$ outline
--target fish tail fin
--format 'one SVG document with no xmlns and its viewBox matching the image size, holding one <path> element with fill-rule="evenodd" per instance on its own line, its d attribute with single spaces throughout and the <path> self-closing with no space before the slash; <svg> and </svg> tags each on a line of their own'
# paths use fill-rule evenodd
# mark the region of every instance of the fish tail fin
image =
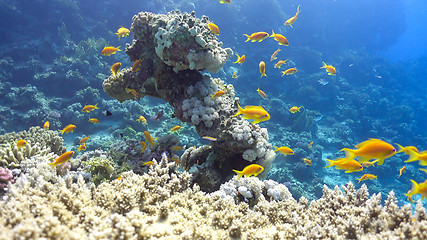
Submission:
<svg viewBox="0 0 427 240">
<path fill-rule="evenodd" d="M 234 63 L 238 63 L 240 59 L 240 57 L 237 53 L 236 55 L 238 58 L 236 62 L 232 62 Z"/>
<path fill-rule="evenodd" d="M 404 151 L 404 147 L 397 143 L 395 143 L 398 147 L 398 151 L 395 153 L 399 153 Z"/>
<path fill-rule="evenodd" d="M 357 150 L 352 149 L 344 148 L 339 151 L 344 151 L 346 155 L 345 159 L 346 157 L 346 159 L 350 159 L 350 160 L 355 158 L 356 157 L 356 153 L 354 152 Z"/>
<path fill-rule="evenodd" d="M 248 39 L 244 42 L 247 42 L 251 40 L 251 37 L 247 34 L 242 34 L 245 35 L 247 38 Z"/>
<path fill-rule="evenodd" d="M 376 160 L 378 161 L 377 165 L 380 166 L 384 163 L 384 158 L 380 158 Z"/>
<path fill-rule="evenodd" d="M 409 154 L 409 158 L 404 162 L 413 162 L 419 160 L 418 157 L 419 159 L 419 154 L 413 150 L 412 149 L 408 149 Z"/>
<path fill-rule="evenodd" d="M 300 4 L 297 8 L 297 13 L 301 12 L 300 11 Z"/>
<path fill-rule="evenodd" d="M 121 50 L 120 50 L 120 46 L 117 47 L 118 50 L 116 51 L 123 51 Z"/>
<path fill-rule="evenodd" d="M 211 101 L 214 97 L 215 96 L 211 94 L 211 99 L 210 99 Z"/>
<path fill-rule="evenodd" d="M 356 178 L 356 180 L 359 180 L 358 184 L 362 181 L 362 177 L 360 178 Z"/>
<path fill-rule="evenodd" d="M 238 101 L 237 102 L 238 108 L 238 112 L 234 115 L 232 116 L 234 117 L 239 115 L 242 114 L 243 110 L 240 105 Z"/>
<path fill-rule="evenodd" d="M 54 162 L 47 164 L 53 168 L 55 168 L 56 165 L 55 162 Z"/>
<path fill-rule="evenodd" d="M 60 130 L 62 136 L 65 132 L 65 130 Z"/>
<path fill-rule="evenodd" d="M 412 183 L 412 187 L 410 191 L 406 194 L 404 195 L 408 196 L 411 196 L 419 193 L 419 187 L 418 183 L 411 179 L 410 180 Z"/>
<path fill-rule="evenodd" d="M 234 170 L 233 168 L 233 170 L 237 175 L 238 173 L 238 177 L 237 180 L 241 177 L 243 176 L 242 171 Z"/>
<path fill-rule="evenodd" d="M 329 165 L 323 168 L 328 168 L 334 166 L 335 164 L 336 163 L 332 160 L 328 159 L 325 159 L 328 161 Z"/>
<path fill-rule="evenodd" d="M 270 37 L 274 37 L 275 35 L 275 33 L 273 29 L 272 31 L 272 35 L 270 35 Z"/>
<path fill-rule="evenodd" d="M 322 60 L 323 66 L 322 65 L 321 70 L 322 68 L 326 68 L 327 64 L 323 61 Z"/>
<path fill-rule="evenodd" d="M 268 76 L 264 73 L 262 73 L 260 78 L 264 77 L 263 76 L 267 77 Z"/>
</svg>

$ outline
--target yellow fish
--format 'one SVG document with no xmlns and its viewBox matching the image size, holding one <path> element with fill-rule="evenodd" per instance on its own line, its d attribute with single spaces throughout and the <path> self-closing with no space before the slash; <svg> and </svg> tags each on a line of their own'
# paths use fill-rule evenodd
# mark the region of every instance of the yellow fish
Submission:
<svg viewBox="0 0 427 240">
<path fill-rule="evenodd" d="M 262 172 L 263 172 L 264 168 L 260 165 L 256 164 L 252 164 L 250 165 L 245 167 L 242 171 L 234 170 L 233 171 L 238 174 L 238 176 L 237 180 L 244 175 L 244 176 L 249 177 L 253 175 L 256 177 L 258 175 Z"/>
<path fill-rule="evenodd" d="M 359 183 L 362 181 L 367 180 L 369 180 L 376 179 L 377 177 L 376 175 L 370 174 L 365 174 L 360 178 L 355 180 L 359 180 L 358 184 Z"/>
<path fill-rule="evenodd" d="M 236 54 L 238 58 L 236 62 L 232 62 L 235 63 L 237 63 L 242 65 L 245 61 L 245 55 L 242 55 L 241 57 L 237 54 Z"/>
<path fill-rule="evenodd" d="M 427 180 L 425 180 L 425 182 L 419 184 L 413 180 L 409 180 L 412 182 L 412 189 L 406 194 L 405 195 L 409 197 L 411 197 L 416 194 L 421 194 L 421 202 L 425 197 L 427 200 Z"/>
<path fill-rule="evenodd" d="M 21 139 L 19 140 L 18 140 L 16 145 L 17 145 L 18 148 L 22 148 L 22 147 L 26 146 L 27 142 L 25 140 Z"/>
<path fill-rule="evenodd" d="M 82 143 L 78 148 L 78 150 L 79 152 L 83 150 L 84 152 L 87 148 L 85 144 L 86 143 Z"/>
<path fill-rule="evenodd" d="M 213 142 L 218 140 L 218 139 L 213 137 L 207 136 L 203 136 L 202 138 L 209 141 L 213 141 Z M 193 147 L 196 148 L 196 146 Z"/>
<path fill-rule="evenodd" d="M 278 151 L 283 154 L 288 155 L 293 155 L 294 153 L 294 152 L 291 148 L 284 146 L 280 147 L 275 147 L 275 151 Z"/>
<path fill-rule="evenodd" d="M 285 60 L 279 60 L 274 66 L 275 68 L 279 68 L 280 69 L 283 64 L 287 64 L 285 63 L 289 60 L 287 59 Z"/>
<path fill-rule="evenodd" d="M 146 148 L 147 144 L 143 141 L 140 142 L 140 143 L 142 147 L 141 152 L 144 152 Z"/>
<path fill-rule="evenodd" d="M 352 149 L 344 148 L 340 151 L 345 151 L 347 159 L 353 159 L 358 157 L 358 161 L 362 163 L 370 160 L 371 159 L 378 159 L 378 166 L 383 165 L 384 159 L 388 158 L 392 156 L 396 153 L 396 149 L 390 144 L 384 141 L 377 139 L 370 139 L 360 143 L 356 145 L 356 149 Z"/>
<path fill-rule="evenodd" d="M 79 144 L 82 144 L 86 142 L 86 141 L 91 137 L 87 136 L 83 138 L 79 141 Z"/>
<path fill-rule="evenodd" d="M 143 60 L 139 59 L 135 61 L 132 66 L 132 72 L 136 72 L 140 70 L 140 66 L 142 62 L 142 61 Z"/>
<path fill-rule="evenodd" d="M 292 113 L 300 112 L 300 109 L 303 107 L 292 106 L 294 107 L 292 107 L 288 110 Z"/>
<path fill-rule="evenodd" d="M 237 78 L 237 71 L 236 71 L 232 74 L 232 78 Z"/>
<path fill-rule="evenodd" d="M 294 24 L 297 19 L 300 12 L 300 4 L 297 8 L 297 11 L 295 15 L 287 20 L 286 20 L 284 24 L 285 26 L 288 25 L 292 27 L 293 27 L 292 24 Z"/>
<path fill-rule="evenodd" d="M 101 122 L 96 118 L 89 118 L 89 122 L 94 123 L 92 124 L 97 124 Z"/>
<path fill-rule="evenodd" d="M 269 37 L 273 37 L 279 44 L 280 45 L 289 46 L 289 43 L 287 39 L 283 35 L 279 34 L 275 34 L 273 29 L 272 31 L 272 35 Z"/>
<path fill-rule="evenodd" d="M 59 156 L 55 161 L 55 162 L 47 164 L 53 167 L 51 168 L 53 168 L 58 165 L 62 164 L 66 162 L 73 156 L 75 152 L 73 151 L 70 151 L 66 152 Z"/>
<path fill-rule="evenodd" d="M 220 0 L 220 3 L 223 4 L 225 3 L 230 4 L 231 2 L 231 0 Z"/>
<path fill-rule="evenodd" d="M 138 123 L 143 123 L 143 124 L 147 125 L 147 121 L 145 117 L 141 115 L 140 116 L 136 121 L 140 122 Z"/>
<path fill-rule="evenodd" d="M 290 75 L 296 73 L 298 70 L 295 68 L 290 68 L 286 70 L 281 72 L 282 73 L 282 77 L 285 75 Z"/>
<path fill-rule="evenodd" d="M 50 126 L 50 122 L 48 121 L 45 122 L 43 127 L 45 128 L 43 129 L 49 130 Z"/>
<path fill-rule="evenodd" d="M 367 162 L 361 163 L 363 167 L 367 167 L 374 166 L 375 163 L 378 162 L 378 158 L 377 160 L 370 162 L 369 161 Z"/>
<path fill-rule="evenodd" d="M 254 32 L 256 33 L 252 33 L 250 36 L 246 34 L 244 34 L 247 38 L 248 39 L 244 42 L 247 42 L 251 40 L 253 42 L 257 42 L 255 41 L 261 42 L 265 39 L 269 37 L 269 34 L 265 32 Z"/>
<path fill-rule="evenodd" d="M 141 97 L 140 95 L 135 89 L 125 88 L 125 90 L 127 93 L 131 93 L 135 98 L 139 99 Z"/>
<path fill-rule="evenodd" d="M 213 95 L 211 95 L 211 99 L 209 100 L 212 100 L 214 98 L 219 97 L 225 94 L 225 92 L 220 90 L 218 91 Z"/>
<path fill-rule="evenodd" d="M 264 77 L 262 76 L 267 76 L 265 73 L 265 63 L 264 61 L 260 61 L 259 65 L 259 69 L 261 74 L 260 78 Z"/>
<path fill-rule="evenodd" d="M 335 67 L 331 66 L 333 65 L 328 65 L 324 62 L 322 63 L 324 64 L 322 68 L 321 66 L 321 69 L 324 68 L 325 68 L 328 73 L 328 75 L 330 75 L 335 76 L 337 72 L 336 71 Z"/>
<path fill-rule="evenodd" d="M 154 142 L 155 140 L 150 134 L 148 131 L 144 131 L 144 136 L 147 142 L 154 148 L 155 146 L 155 142 Z"/>
<path fill-rule="evenodd" d="M 151 166 L 153 163 L 153 161 L 146 161 L 148 162 L 144 162 L 143 165 L 144 166 Z"/>
<path fill-rule="evenodd" d="M 419 153 L 419 150 L 414 146 L 408 146 L 404 147 L 399 144 L 396 143 L 396 144 L 398 147 L 398 151 L 396 153 L 404 152 L 404 153 L 408 155 L 411 153 L 409 153 L 409 149 L 411 149 L 416 152 Z"/>
<path fill-rule="evenodd" d="M 171 148 L 173 149 L 172 150 L 176 151 L 180 151 L 184 148 L 180 146 L 175 146 Z"/>
<path fill-rule="evenodd" d="M 93 105 L 86 105 L 83 107 L 82 112 L 84 112 L 88 113 L 96 109 L 100 109 L 97 107 L 97 104 Z"/>
<path fill-rule="evenodd" d="M 400 168 L 398 178 L 404 173 L 406 172 L 406 166 L 402 166 L 404 167 Z"/>
<path fill-rule="evenodd" d="M 308 146 L 309 150 L 311 148 L 314 142 L 312 141 L 311 141 Z"/>
<path fill-rule="evenodd" d="M 103 47 L 105 48 L 101 51 L 101 55 L 105 56 L 109 56 L 113 54 L 116 54 L 117 51 L 122 51 L 118 48 L 120 48 L 120 46 L 116 48 L 114 47 L 108 46 L 110 47 Z"/>
<path fill-rule="evenodd" d="M 220 30 L 219 30 L 218 26 L 213 23 L 209 22 L 211 23 L 208 23 L 208 27 L 211 31 L 213 34 L 218 35 L 220 34 Z"/>
<path fill-rule="evenodd" d="M 358 162 L 355 160 L 349 160 L 345 158 L 340 158 L 336 160 L 332 160 L 326 159 L 329 163 L 329 165 L 323 168 L 328 168 L 334 166 L 335 166 L 336 169 L 342 170 L 346 170 L 345 173 L 349 173 L 363 170 L 363 166 Z"/>
<path fill-rule="evenodd" d="M 427 166 L 427 152 L 424 151 L 420 153 L 418 153 L 411 149 L 408 149 L 409 154 L 409 158 L 404 162 L 409 162 L 420 161 L 419 164 L 423 166 Z"/>
<path fill-rule="evenodd" d="M 270 115 L 269 114 L 263 107 L 259 106 L 245 106 L 245 108 L 243 110 L 240 106 L 238 102 L 238 111 L 233 117 L 237 116 L 241 114 L 243 115 L 243 119 L 250 119 L 255 120 L 251 123 L 254 124 L 256 124 L 260 122 L 269 120 L 270 119 Z"/>
<path fill-rule="evenodd" d="M 130 31 L 129 29 L 122 27 L 120 27 L 115 34 L 118 35 L 118 39 L 120 40 L 120 37 L 127 37 L 129 35 Z"/>
<path fill-rule="evenodd" d="M 121 63 L 119 62 L 116 63 L 111 66 L 111 69 L 110 69 L 114 77 L 116 77 L 117 73 L 120 71 Z"/>
<path fill-rule="evenodd" d="M 59 130 L 61 131 L 61 135 L 63 135 L 65 133 L 73 132 L 76 127 L 75 125 L 71 124 L 67 125 L 63 130 Z"/>
<path fill-rule="evenodd" d="M 260 96 L 264 99 L 267 99 L 267 95 L 261 90 L 260 90 L 259 86 L 257 90 L 257 91 Z"/>
<path fill-rule="evenodd" d="M 306 165 L 312 166 L 312 164 L 311 160 L 307 158 L 303 158 L 303 162 L 304 161 Z"/>
<path fill-rule="evenodd" d="M 276 59 L 277 59 L 277 55 L 281 50 L 279 47 L 271 56 L 270 61 L 272 61 Z"/>
<path fill-rule="evenodd" d="M 171 129 L 169 130 L 172 132 L 177 131 L 181 129 L 181 126 L 177 125 L 178 126 L 175 126 Z"/>
</svg>

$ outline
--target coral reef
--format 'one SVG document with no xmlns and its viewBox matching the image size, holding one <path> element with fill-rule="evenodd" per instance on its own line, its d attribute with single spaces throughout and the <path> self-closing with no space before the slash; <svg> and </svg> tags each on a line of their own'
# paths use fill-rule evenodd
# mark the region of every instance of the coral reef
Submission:
<svg viewBox="0 0 427 240">
<path fill-rule="evenodd" d="M 110 96 L 122 102 L 126 100 L 139 99 L 145 96 L 150 96 L 165 99 L 174 109 L 174 115 L 181 121 L 191 123 L 196 126 L 196 130 L 200 136 L 209 136 L 219 139 L 212 144 L 209 164 L 207 158 L 197 159 L 201 166 L 192 170 L 204 170 L 194 179 L 199 184 L 203 190 L 210 191 L 218 189 L 220 183 L 225 181 L 232 173 L 231 169 L 241 169 L 252 161 L 264 166 L 265 171 L 259 177 L 265 177 L 276 155 L 268 141 L 268 134 L 267 129 L 251 124 L 239 117 L 232 117 L 236 110 L 234 89 L 232 85 L 202 74 L 198 71 L 207 70 L 214 73 L 219 71 L 227 60 L 234 54 L 230 48 L 222 49 L 222 44 L 207 26 L 209 19 L 204 16 L 200 19 L 196 18 L 194 11 L 190 14 L 173 11 L 166 15 L 147 12 L 142 12 L 134 16 L 131 29 L 134 33 L 132 45 L 127 45 L 126 52 L 132 62 L 142 58 L 140 70 L 135 72 L 130 69 L 124 69 L 115 76 L 111 75 L 103 84 L 104 91 Z M 218 91 L 226 92 L 223 96 L 215 98 L 211 97 Z M 187 160 L 184 169 L 188 170 L 192 167 Z M 208 170 L 204 164 L 210 165 Z"/>
<path fill-rule="evenodd" d="M 71 177 L 59 177 L 57 182 L 53 183 L 42 178 L 18 178 L 0 202 L 0 239 L 22 238 L 103 239 L 256 239 L 390 239 L 398 238 L 409 239 L 427 239 L 427 217 L 421 202 L 417 203 L 414 216 L 410 204 L 400 208 L 396 205 L 395 194 L 391 191 L 383 207 L 381 204 L 381 194 L 370 196 L 365 184 L 357 191 L 352 183 L 343 186 L 341 191 L 338 186 L 333 190 L 324 187 L 322 198 L 310 202 L 303 197 L 298 201 L 294 200 L 284 186 L 270 180 L 263 182 L 256 178 L 233 179 L 223 185 L 218 192 L 207 194 L 199 190 L 198 186 L 190 187 L 190 175 L 186 172 L 178 172 L 175 164 L 164 157 L 158 164 L 155 160 L 147 173 L 141 176 L 130 172 L 123 173 L 122 179 L 103 183 L 98 186 L 86 184 L 81 175 L 74 184 Z M 245 199 L 258 199 L 247 204 Z M 240 201 L 235 202 L 236 195 Z"/>
<path fill-rule="evenodd" d="M 14 182 L 12 173 L 9 169 L 0 167 L 0 192 L 4 190 L 8 183 L 9 182 L 13 183 Z"/>
</svg>

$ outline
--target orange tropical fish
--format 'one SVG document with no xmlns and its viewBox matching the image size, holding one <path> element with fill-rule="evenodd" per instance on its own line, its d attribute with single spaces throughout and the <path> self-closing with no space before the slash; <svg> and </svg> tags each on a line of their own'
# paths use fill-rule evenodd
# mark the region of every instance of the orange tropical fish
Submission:
<svg viewBox="0 0 427 240">
<path fill-rule="evenodd" d="M 321 62 L 324 64 L 322 68 L 321 66 L 321 70 L 323 68 L 325 68 L 328 73 L 328 75 L 330 75 L 335 76 L 337 72 L 336 71 L 335 67 L 331 66 L 333 65 L 328 65 L 324 62 Z"/>
<path fill-rule="evenodd" d="M 96 109 L 100 109 L 97 107 L 97 104 L 93 105 L 86 105 L 83 107 L 82 112 L 84 112 L 88 113 Z"/>
<path fill-rule="evenodd" d="M 404 153 L 408 155 L 411 153 L 409 153 L 409 149 L 411 149 L 416 152 L 419 153 L 419 150 L 414 146 L 408 146 L 404 147 L 399 144 L 396 143 L 396 144 L 398 147 L 398 151 L 396 153 L 404 152 Z"/>
<path fill-rule="evenodd" d="M 50 122 L 48 121 L 45 122 L 43 127 L 45 128 L 43 129 L 49 130 L 50 126 Z"/>
<path fill-rule="evenodd" d="M 203 136 L 202 138 L 209 141 L 217 141 L 217 138 L 212 137 L 208 136 Z M 196 146 L 193 147 L 196 148 Z"/>
<path fill-rule="evenodd" d="M 280 45 L 289 46 L 289 43 L 287 39 L 283 35 L 279 34 L 275 34 L 274 30 L 272 30 L 272 35 L 269 37 L 273 37 L 279 44 Z"/>
<path fill-rule="evenodd" d="M 265 63 L 264 61 L 260 61 L 259 65 L 259 69 L 261 74 L 260 78 L 264 77 L 262 76 L 267 76 L 265 73 Z"/>
<path fill-rule="evenodd" d="M 237 180 L 244 175 L 244 176 L 249 177 L 253 175 L 256 177 L 258 174 L 262 173 L 264 169 L 261 165 L 256 164 L 252 164 L 250 165 L 245 167 L 242 171 L 234 170 L 233 171 L 238 174 L 238 176 Z"/>
<path fill-rule="evenodd" d="M 232 116 L 234 117 L 239 115 L 242 114 L 244 119 L 250 119 L 255 120 L 251 123 L 254 124 L 256 124 L 260 122 L 269 120 L 270 119 L 270 115 L 269 114 L 263 107 L 259 106 L 245 106 L 245 108 L 243 110 L 240 106 L 238 102 L 237 101 L 239 111 L 234 115 Z"/>
<path fill-rule="evenodd" d="M 265 39 L 269 37 L 269 34 L 265 32 L 254 32 L 256 33 L 252 33 L 250 36 L 246 34 L 244 34 L 247 38 L 248 39 L 244 42 L 247 42 L 251 40 L 253 42 L 257 42 L 255 41 L 261 42 Z"/>
<path fill-rule="evenodd" d="M 282 73 L 282 77 L 285 75 L 290 75 L 296 73 L 298 70 L 295 68 L 290 68 L 286 70 L 281 72 Z"/>
<path fill-rule="evenodd" d="M 151 166 L 153 163 L 153 161 L 146 161 L 148 162 L 144 162 L 143 165 L 144 166 Z"/>
<path fill-rule="evenodd" d="M 91 137 L 87 136 L 83 138 L 79 141 L 79 144 L 82 144 L 86 142 L 86 141 Z"/>
<path fill-rule="evenodd" d="M 292 106 L 294 107 L 292 107 L 288 110 L 292 113 L 300 112 L 300 109 L 303 107 Z"/>
<path fill-rule="evenodd" d="M 376 179 L 377 177 L 376 175 L 370 174 L 365 174 L 360 178 L 355 180 L 359 180 L 358 184 L 359 183 L 362 181 L 367 180 L 369 180 Z"/>
<path fill-rule="evenodd" d="M 408 149 L 409 154 L 409 158 L 404 162 L 409 162 L 420 161 L 419 164 L 423 166 L 427 166 L 427 152 L 424 151 L 420 153 L 418 153 L 411 149 Z"/>
<path fill-rule="evenodd" d="M 155 146 L 155 140 L 150 134 L 148 131 L 144 131 L 144 136 L 147 142 L 154 148 Z"/>
<path fill-rule="evenodd" d="M 243 55 L 240 57 L 237 53 L 236 55 L 238 58 L 236 62 L 232 62 L 235 63 L 237 63 L 242 65 L 245 61 L 245 55 Z"/>
<path fill-rule="evenodd" d="M 180 159 L 178 155 L 173 154 L 171 158 L 168 158 L 168 160 L 171 160 L 178 164 L 182 163 L 181 162 Z"/>
<path fill-rule="evenodd" d="M 180 146 L 175 146 L 171 148 L 173 149 L 172 150 L 176 151 L 180 151 L 184 148 Z"/>
<path fill-rule="evenodd" d="M 143 123 L 143 124 L 147 125 L 147 121 L 145 117 L 141 115 L 140 116 L 137 120 L 139 123 Z"/>
<path fill-rule="evenodd" d="M 147 144 L 143 141 L 140 142 L 140 143 L 142 147 L 141 152 L 144 152 L 146 148 Z"/>
<path fill-rule="evenodd" d="M 94 123 L 92 124 L 97 124 L 101 122 L 96 118 L 89 118 L 89 122 Z"/>
<path fill-rule="evenodd" d="M 283 64 L 287 64 L 285 63 L 289 60 L 287 59 L 285 60 L 279 60 L 274 66 L 275 68 L 279 68 L 280 69 Z"/>
<path fill-rule="evenodd" d="M 220 0 L 220 3 L 223 4 L 225 3 L 230 4 L 231 2 L 231 0 Z"/>
<path fill-rule="evenodd" d="M 306 165 L 312 166 L 312 164 L 311 160 L 310 160 L 307 158 L 303 158 L 303 162 L 304 161 Z"/>
<path fill-rule="evenodd" d="M 123 179 L 123 178 L 124 177 L 120 176 L 116 179 L 119 181 Z"/>
<path fill-rule="evenodd" d="M 278 151 L 283 154 L 288 155 L 293 155 L 294 153 L 294 151 L 290 148 L 286 146 L 281 146 L 283 147 L 274 147 L 276 152 L 277 151 Z"/>
<path fill-rule="evenodd" d="M 406 166 L 402 166 L 404 167 L 400 168 L 398 178 L 404 173 L 406 172 Z"/>
<path fill-rule="evenodd" d="M 213 34 L 218 35 L 220 34 L 220 30 L 219 30 L 218 26 L 213 23 L 209 22 L 211 23 L 208 23 L 208 27 L 211 31 Z"/>
<path fill-rule="evenodd" d="M 55 161 L 55 162 L 47 164 L 53 167 L 51 168 L 53 168 L 58 165 L 62 164 L 66 162 L 73 156 L 75 152 L 73 151 L 70 151 L 66 152 L 59 156 Z"/>
<path fill-rule="evenodd" d="M 129 35 L 130 31 L 129 29 L 122 27 L 120 27 L 115 34 L 118 35 L 119 41 L 120 39 L 120 37 L 127 37 Z"/>
<path fill-rule="evenodd" d="M 211 99 L 209 100 L 212 100 L 214 98 L 219 97 L 225 94 L 225 92 L 221 90 L 217 91 L 214 95 L 211 95 Z"/>
<path fill-rule="evenodd" d="M 367 167 L 374 166 L 375 163 L 378 162 L 378 158 L 377 160 L 370 162 L 369 161 L 367 162 L 361 163 L 363 167 Z"/>
<path fill-rule="evenodd" d="M 293 27 L 292 24 L 294 24 L 297 19 L 300 12 L 300 4 L 297 8 L 297 11 L 295 15 L 287 20 L 286 21 L 284 24 L 285 26 L 288 25 L 292 27 Z"/>
<path fill-rule="evenodd" d="M 169 130 L 172 132 L 177 131 L 181 129 L 181 126 L 177 125 L 178 126 L 175 126 L 171 129 Z"/>
<path fill-rule="evenodd" d="M 21 139 L 19 140 L 18 140 L 16 145 L 17 145 L 18 148 L 22 148 L 22 147 L 26 146 L 27 143 L 28 142 L 22 139 Z"/>
<path fill-rule="evenodd" d="M 425 197 L 427 200 L 427 181 L 426 179 L 423 183 L 419 183 L 419 184 L 413 180 L 409 180 L 412 182 L 412 189 L 406 194 L 405 195 L 409 197 L 411 197 L 416 194 L 421 194 L 421 202 Z"/>
<path fill-rule="evenodd" d="M 111 69 L 110 69 L 114 77 L 116 77 L 117 73 L 120 71 L 121 63 L 119 62 L 116 63 L 111 66 Z"/>
<path fill-rule="evenodd" d="M 237 78 L 237 71 L 236 71 L 232 74 L 232 78 Z"/>
<path fill-rule="evenodd" d="M 71 124 L 67 125 L 63 130 L 59 130 L 61 131 L 61 135 L 63 135 L 65 133 L 73 132 L 76 127 L 75 125 Z"/>
<path fill-rule="evenodd" d="M 79 153 L 81 151 L 85 151 L 87 148 L 85 143 L 82 143 L 78 148 Z"/>
<path fill-rule="evenodd" d="M 271 56 L 270 61 L 272 61 L 276 59 L 277 59 L 277 55 L 281 50 L 279 47 Z"/>
<path fill-rule="evenodd" d="M 135 61 L 132 66 L 132 72 L 136 72 L 140 70 L 140 68 L 142 61 L 143 60 L 139 59 Z"/>
<path fill-rule="evenodd" d="M 349 173 L 363 170 L 363 167 L 358 161 L 354 160 L 349 160 L 345 158 L 338 158 L 340 159 L 332 160 L 326 159 L 329 163 L 329 165 L 323 168 L 328 168 L 334 166 L 335 166 L 336 169 L 342 170 L 346 170 L 345 173 Z"/>
<path fill-rule="evenodd" d="M 260 90 L 259 86 L 257 90 L 257 91 L 260 96 L 264 99 L 267 99 L 267 95 L 261 90 Z"/>
<path fill-rule="evenodd" d="M 116 48 L 111 46 L 107 47 L 103 47 L 105 48 L 101 51 L 101 55 L 105 56 L 109 56 L 113 54 L 116 54 L 117 51 L 122 51 L 118 48 L 120 48 L 120 46 Z"/>
<path fill-rule="evenodd" d="M 384 141 L 377 139 L 370 139 L 360 143 L 356 145 L 356 149 L 352 149 L 344 148 L 339 151 L 345 151 L 347 160 L 352 159 L 358 157 L 358 161 L 362 163 L 370 160 L 371 159 L 378 159 L 378 164 L 379 166 L 384 163 L 384 159 L 388 158 L 392 156 L 396 153 L 396 149 L 390 144 Z"/>
<path fill-rule="evenodd" d="M 141 97 L 140 95 L 135 89 L 125 88 L 125 90 L 127 93 L 131 93 L 135 98 L 139 99 Z"/>
</svg>

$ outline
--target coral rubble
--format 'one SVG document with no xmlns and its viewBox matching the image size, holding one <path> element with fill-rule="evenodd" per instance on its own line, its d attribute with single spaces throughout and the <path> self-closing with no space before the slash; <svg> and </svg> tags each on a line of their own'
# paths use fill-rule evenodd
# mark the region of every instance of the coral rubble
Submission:
<svg viewBox="0 0 427 240">
<path fill-rule="evenodd" d="M 174 11 L 165 15 L 142 12 L 134 16 L 131 30 L 134 34 L 133 44 L 127 46 L 126 51 L 131 61 L 142 60 L 139 72 L 124 68 L 117 76 L 112 75 L 104 81 L 103 86 L 105 92 L 110 96 L 122 102 L 126 100 L 139 99 L 145 96 L 150 96 L 165 99 L 174 109 L 174 114 L 179 120 L 193 124 L 200 136 L 209 136 L 219 140 L 211 143 L 211 154 L 193 155 L 191 159 L 198 158 L 200 165 L 193 169 L 193 173 L 198 173 L 198 178 L 193 178 L 203 190 L 213 191 L 218 189 L 220 183 L 228 179 L 232 173 L 231 169 L 242 169 L 251 162 L 255 162 L 263 166 L 265 170 L 260 177 L 265 177 L 276 155 L 268 141 L 268 133 L 267 129 L 251 124 L 239 117 L 232 117 L 236 110 L 234 88 L 231 84 L 226 84 L 222 80 L 212 78 L 207 75 L 202 75 L 199 71 L 207 70 L 213 73 L 218 72 L 233 53 L 230 48 L 222 49 L 222 44 L 207 26 L 209 19 L 205 16 L 200 19 L 196 18 L 194 11 L 190 14 Z M 183 164 L 185 170 L 189 170 L 196 163 L 185 158 Z M 220 97 L 213 97 L 218 90 L 226 93 Z"/>
</svg>

